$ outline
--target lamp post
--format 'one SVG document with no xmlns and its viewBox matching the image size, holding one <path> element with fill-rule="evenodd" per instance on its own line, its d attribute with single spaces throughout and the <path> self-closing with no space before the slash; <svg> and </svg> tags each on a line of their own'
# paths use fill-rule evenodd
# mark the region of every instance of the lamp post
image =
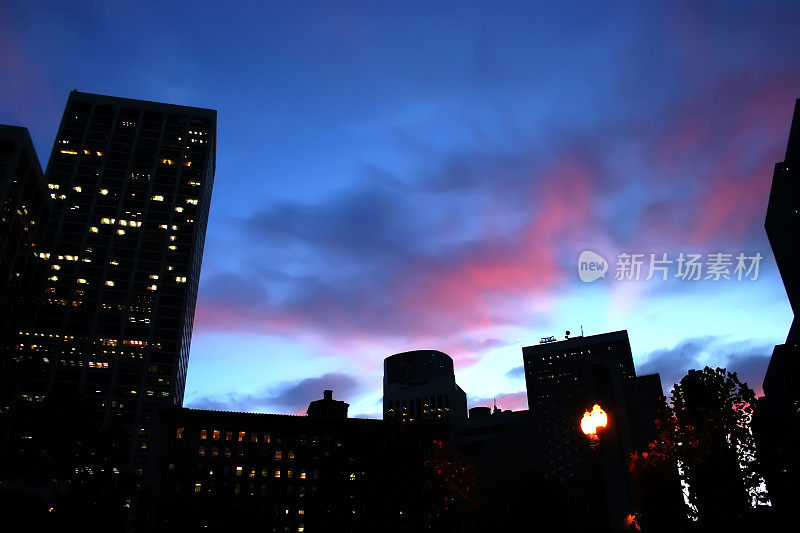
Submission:
<svg viewBox="0 0 800 533">
<path fill-rule="evenodd" d="M 594 449 L 597 445 L 599 441 L 598 432 L 599 428 L 603 428 L 607 427 L 608 421 L 608 416 L 598 403 L 594 405 L 591 411 L 586 410 L 580 422 L 581 431 L 590 439 L 590 446 Z"/>
</svg>

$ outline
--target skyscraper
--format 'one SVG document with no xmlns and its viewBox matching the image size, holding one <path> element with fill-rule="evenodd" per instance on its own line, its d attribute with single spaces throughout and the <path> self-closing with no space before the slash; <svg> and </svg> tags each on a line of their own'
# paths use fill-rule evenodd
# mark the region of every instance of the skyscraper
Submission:
<svg viewBox="0 0 800 533">
<path fill-rule="evenodd" d="M 41 276 L 37 269 L 37 253 L 42 246 L 50 204 L 42 170 L 27 129 L 19 127 L 0 125 L 0 419 L 5 419 L 13 399 L 12 386 L 15 377 L 13 339 L 19 323 L 26 319 L 22 304 L 36 293 Z"/>
<path fill-rule="evenodd" d="M 216 110 L 188 107 L 75 92 L 69 97 L 47 168 L 46 181 L 54 205 L 44 248 L 37 253 L 47 272 L 35 315 L 17 334 L 14 345 L 20 356 L 23 376 L 17 386 L 19 420 L 25 419 L 25 407 L 34 405 L 53 393 L 79 393 L 97 407 L 103 422 L 123 428 L 128 435 L 121 451 L 121 465 L 141 470 L 148 446 L 153 413 L 159 405 L 182 405 L 199 277 L 215 167 Z"/>
<path fill-rule="evenodd" d="M 397 354 L 387 357 L 384 362 L 383 403 L 384 419 L 397 417 L 405 421 L 422 421 L 426 420 L 456 423 L 465 421 L 467 417 L 467 407 L 466 394 L 455 382 L 453 359 L 443 352 L 432 350 L 416 350 Z"/>
<path fill-rule="evenodd" d="M 602 530 L 603 522 L 613 531 L 632 508 L 627 477 L 627 460 L 634 449 L 644 450 L 655 435 L 655 416 L 662 392 L 659 375 L 636 376 L 628 334 L 624 330 L 596 335 L 575 337 L 559 341 L 544 338 L 540 344 L 522 348 L 529 407 L 537 423 L 538 446 L 545 478 L 560 488 L 570 505 L 570 516 L 596 530 Z M 582 413 L 593 408 L 598 403 L 608 414 L 608 424 L 599 439 L 602 452 L 598 454 L 589 452 L 585 436 L 578 430 Z"/>
<path fill-rule="evenodd" d="M 783 520 L 795 522 L 800 515 L 797 510 L 796 502 L 800 496 L 800 454 L 797 443 L 800 438 L 800 385 L 797 378 L 800 373 L 800 324 L 797 317 L 800 310 L 800 246 L 797 239 L 800 234 L 800 98 L 795 105 L 785 158 L 775 166 L 765 223 L 765 227 L 794 315 L 786 342 L 775 346 L 763 383 L 764 396 L 759 399 L 759 408 L 756 424 L 762 463 L 765 467 L 765 478 L 771 501 Z"/>
</svg>

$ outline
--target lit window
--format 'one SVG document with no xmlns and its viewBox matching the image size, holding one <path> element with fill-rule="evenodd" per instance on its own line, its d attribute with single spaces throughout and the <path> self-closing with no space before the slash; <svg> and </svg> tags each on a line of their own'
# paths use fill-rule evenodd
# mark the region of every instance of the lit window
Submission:
<svg viewBox="0 0 800 533">
<path fill-rule="evenodd" d="M 200 433 L 200 439 L 202 440 L 206 440 L 207 438 L 207 430 L 203 429 Z"/>
<path fill-rule="evenodd" d="M 186 202 L 187 204 L 196 205 L 198 204 L 198 200 L 196 199 L 187 199 Z"/>
<path fill-rule="evenodd" d="M 300 478 L 302 479 L 306 479 L 306 472 L 303 470 L 301 470 L 300 474 Z"/>
<path fill-rule="evenodd" d="M 288 469 L 287 472 L 287 476 L 288 478 L 292 478 L 293 476 L 293 471 L 292 469 Z"/>
<path fill-rule="evenodd" d="M 274 477 L 276 478 L 280 478 L 281 476 L 281 471 L 279 470 L 275 470 L 274 473 Z"/>
<path fill-rule="evenodd" d="M 231 431 L 227 431 L 226 434 L 226 440 L 228 441 L 232 441 L 233 437 L 233 432 Z"/>
<path fill-rule="evenodd" d="M 242 468 L 241 466 L 237 466 L 236 469 L 236 476 L 241 476 L 242 474 Z"/>
<path fill-rule="evenodd" d="M 109 191 L 107 190 L 109 189 L 101 189 L 100 192 L 101 195 L 107 195 Z"/>
<path fill-rule="evenodd" d="M 179 213 L 183 212 L 183 207 L 178 206 L 180 207 L 175 207 L 175 211 Z"/>
<path fill-rule="evenodd" d="M 192 161 L 185 161 L 183 164 L 183 166 L 190 167 L 192 163 L 190 162 Z"/>
<path fill-rule="evenodd" d="M 111 218 L 105 218 L 105 217 L 101 219 L 101 223 L 104 224 L 113 224 L 115 223 L 115 219 Z"/>
<path fill-rule="evenodd" d="M 51 281 L 58 281 L 58 277 L 54 275 L 54 276 L 49 277 L 48 279 Z"/>
<path fill-rule="evenodd" d="M 100 228 L 92 226 L 94 227 L 90 227 L 90 232 L 94 233 L 98 233 Z"/>
<path fill-rule="evenodd" d="M 270 443 L 271 441 L 271 436 L 269 433 L 265 433 L 267 434 L 264 434 L 263 441 L 265 443 Z"/>
<path fill-rule="evenodd" d="M 153 201 L 164 201 L 164 196 L 162 195 L 153 195 L 152 198 Z"/>
<path fill-rule="evenodd" d="M 173 245 L 170 245 L 168 248 L 173 251 L 177 250 L 177 246 Z"/>
<path fill-rule="evenodd" d="M 82 284 L 87 284 L 87 280 L 83 278 L 79 278 L 78 280 L 77 278 L 77 283 Z"/>
<path fill-rule="evenodd" d="M 178 439 L 182 439 L 184 428 L 182 427 L 178 427 L 176 433 L 176 438 Z"/>
<path fill-rule="evenodd" d="M 186 276 L 179 276 L 177 277 L 176 278 L 176 282 L 181 283 L 185 283 L 187 279 Z"/>
<path fill-rule="evenodd" d="M 195 492 L 201 492 L 202 488 L 202 484 L 200 483 L 196 483 L 195 486 Z"/>
<path fill-rule="evenodd" d="M 82 192 L 82 188 L 80 186 L 76 186 L 72 188 L 74 189 L 74 191 L 78 192 Z"/>
<path fill-rule="evenodd" d="M 155 291 L 158 289 L 158 286 L 154 284 L 149 286 L 148 285 L 148 290 Z"/>
<path fill-rule="evenodd" d="M 117 231 L 118 235 L 125 235 L 125 230 L 121 229 L 118 229 Z"/>
<path fill-rule="evenodd" d="M 238 436 L 238 440 L 239 442 L 243 441 L 246 435 L 246 432 L 244 431 L 240 431 Z"/>
<path fill-rule="evenodd" d="M 51 264 L 51 269 L 56 270 L 60 270 L 61 266 L 57 264 L 53 264 L 52 266 Z"/>
<path fill-rule="evenodd" d="M 162 159 L 161 162 L 162 164 L 171 165 L 173 164 L 173 161 L 170 159 Z"/>
<path fill-rule="evenodd" d="M 159 276 L 155 274 L 152 274 L 148 277 L 153 280 L 158 280 L 159 278 Z"/>
<path fill-rule="evenodd" d="M 213 430 L 213 437 L 211 437 L 215 440 L 219 440 L 220 436 L 220 430 Z"/>
</svg>

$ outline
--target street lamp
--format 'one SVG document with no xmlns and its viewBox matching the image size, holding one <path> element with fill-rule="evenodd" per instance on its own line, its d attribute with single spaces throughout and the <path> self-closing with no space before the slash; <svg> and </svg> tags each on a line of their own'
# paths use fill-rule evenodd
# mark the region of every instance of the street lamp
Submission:
<svg viewBox="0 0 800 533">
<path fill-rule="evenodd" d="M 580 422 L 580 426 L 583 433 L 590 439 L 590 443 L 593 447 L 597 445 L 599 439 L 597 433 L 599 428 L 606 428 L 608 421 L 608 416 L 598 403 L 594 405 L 591 411 L 586 410 Z"/>
</svg>

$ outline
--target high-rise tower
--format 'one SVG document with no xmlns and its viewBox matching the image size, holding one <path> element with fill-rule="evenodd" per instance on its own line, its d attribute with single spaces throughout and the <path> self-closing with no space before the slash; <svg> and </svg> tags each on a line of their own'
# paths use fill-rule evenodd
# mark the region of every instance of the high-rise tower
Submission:
<svg viewBox="0 0 800 533">
<path fill-rule="evenodd" d="M 432 350 L 416 350 L 393 355 L 384 359 L 383 402 L 384 419 L 398 418 L 404 421 L 430 421 L 447 422 L 453 424 L 464 422 L 467 418 L 467 407 L 466 394 L 455 382 L 453 359 L 443 352 Z"/>
<path fill-rule="evenodd" d="M 797 445 L 800 434 L 800 383 L 797 378 L 800 373 L 800 324 L 797 317 L 800 310 L 800 196 L 800 98 L 796 103 L 784 161 L 776 164 L 768 203 L 765 227 L 794 315 L 786 342 L 775 346 L 763 382 L 764 396 L 759 399 L 759 415 L 756 420 L 757 434 L 767 486 L 772 503 L 783 521 L 795 523 L 800 516 L 796 504 L 800 494 L 800 450 Z"/>
<path fill-rule="evenodd" d="M 104 423 L 123 428 L 128 436 L 121 451 L 128 466 L 140 470 L 148 447 L 153 413 L 159 405 L 182 405 L 203 249 L 215 168 L 216 111 L 91 94 L 74 91 L 70 94 L 45 175 L 54 208 L 47 232 L 46 247 L 37 254 L 48 272 L 34 318 L 17 332 L 15 347 L 21 356 L 22 376 L 17 391 L 19 418 L 24 419 L 26 406 L 33 406 L 51 394 L 79 394 L 97 407 Z"/>
<path fill-rule="evenodd" d="M 797 320 L 797 316 L 800 311 L 800 246 L 798 246 L 798 235 L 800 235 L 800 99 L 796 103 L 784 162 L 776 163 L 770 194 L 765 224 L 765 228 L 795 317 L 787 339 L 787 344 L 797 344 L 800 340 L 800 325 Z"/>
</svg>

